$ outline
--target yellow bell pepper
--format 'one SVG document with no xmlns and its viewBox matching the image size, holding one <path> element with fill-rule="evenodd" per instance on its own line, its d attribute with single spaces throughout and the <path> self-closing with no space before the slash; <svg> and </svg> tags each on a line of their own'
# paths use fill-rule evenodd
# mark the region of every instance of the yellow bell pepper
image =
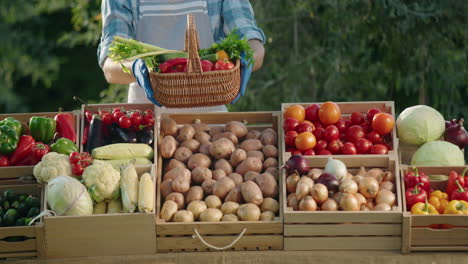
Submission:
<svg viewBox="0 0 468 264">
<path fill-rule="evenodd" d="M 468 215 L 468 202 L 460 200 L 452 200 L 445 209 L 444 212 L 444 214 L 451 214 L 464 215 Z"/>
<path fill-rule="evenodd" d="M 413 205 L 411 209 L 411 213 L 413 214 L 420 215 L 430 215 L 439 214 L 435 207 L 431 204 L 428 203 L 426 199 L 426 203 L 419 202 Z"/>
<path fill-rule="evenodd" d="M 429 199 L 429 204 L 432 204 L 440 214 L 442 214 L 449 203 L 448 198 L 448 194 L 443 192 L 439 190 L 438 190 L 431 193 Z"/>
<path fill-rule="evenodd" d="M 228 54 L 225 52 L 227 51 L 221 50 L 216 53 L 218 56 L 218 60 L 220 60 L 225 61 L 225 60 L 229 61 L 229 59 L 230 59 Z"/>
</svg>

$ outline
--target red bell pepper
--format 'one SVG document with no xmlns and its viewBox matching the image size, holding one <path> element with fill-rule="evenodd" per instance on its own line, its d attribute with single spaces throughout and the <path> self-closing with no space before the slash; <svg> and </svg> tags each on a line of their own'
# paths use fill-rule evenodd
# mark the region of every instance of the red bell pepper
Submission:
<svg viewBox="0 0 468 264">
<path fill-rule="evenodd" d="M 452 192 L 458 189 L 458 187 L 456 183 L 456 180 L 462 186 L 464 186 L 465 185 L 465 181 L 463 176 L 460 176 L 456 171 L 452 171 L 449 173 L 449 177 L 446 188 L 446 193 L 451 197 Z M 466 171 L 465 169 L 464 172 Z"/>
<path fill-rule="evenodd" d="M 48 145 L 41 142 L 37 142 L 33 145 L 32 150 L 32 162 L 35 164 L 39 163 L 44 155 L 48 153 L 50 151 L 50 147 Z"/>
<path fill-rule="evenodd" d="M 424 190 L 426 193 L 430 193 L 430 181 L 428 177 L 428 176 L 423 173 L 418 172 L 418 169 L 415 167 L 413 167 L 414 172 L 408 172 L 404 177 L 405 188 L 407 189 L 411 187 L 414 187 L 417 183 L 421 183 L 420 188 Z"/>
<path fill-rule="evenodd" d="M 204 72 L 213 71 L 215 67 L 215 66 L 211 61 L 207 60 L 201 60 L 202 71 Z"/>
<path fill-rule="evenodd" d="M 10 166 L 10 162 L 9 161 L 8 156 L 1 154 L 0 155 L 0 167 L 5 167 Z"/>
<path fill-rule="evenodd" d="M 27 156 L 21 160 L 16 163 L 15 166 L 25 166 L 36 165 L 33 163 L 32 156 L 33 155 L 29 155 Z"/>
<path fill-rule="evenodd" d="M 412 206 L 417 203 L 419 202 L 423 203 L 427 201 L 427 192 L 419 187 L 419 186 L 424 184 L 420 182 L 413 187 L 407 189 L 405 193 L 406 202 L 407 208 L 407 210 L 411 210 Z"/>
<path fill-rule="evenodd" d="M 86 144 L 88 138 L 89 130 L 89 124 L 86 124 L 83 130 L 82 140 L 81 144 L 84 145 Z"/>
<path fill-rule="evenodd" d="M 468 165 L 463 171 L 461 176 L 464 176 L 465 187 L 468 187 L 468 175 L 465 175 L 468 170 Z"/>
<path fill-rule="evenodd" d="M 26 157 L 31 156 L 32 150 L 32 148 L 35 143 L 35 141 L 33 137 L 29 135 L 22 135 L 19 141 L 15 151 L 13 153 L 10 158 L 10 163 L 13 165 L 18 165 L 18 163 L 26 158 Z"/>
<path fill-rule="evenodd" d="M 167 61 L 159 65 L 159 70 L 160 68 L 161 73 L 180 72 L 182 72 L 184 68 L 185 65 L 187 65 L 188 58 L 175 58 L 173 59 L 167 60 Z"/>
<path fill-rule="evenodd" d="M 54 118 L 56 122 L 56 130 L 61 136 L 62 137 L 67 138 L 76 143 L 76 135 L 75 131 L 74 126 L 75 121 L 73 116 L 71 114 L 67 113 L 59 112 Z"/>
<path fill-rule="evenodd" d="M 468 188 L 463 188 L 461 184 L 457 180 L 455 181 L 458 188 L 459 189 L 454 190 L 451 195 L 451 200 L 462 200 L 468 202 Z"/>
</svg>

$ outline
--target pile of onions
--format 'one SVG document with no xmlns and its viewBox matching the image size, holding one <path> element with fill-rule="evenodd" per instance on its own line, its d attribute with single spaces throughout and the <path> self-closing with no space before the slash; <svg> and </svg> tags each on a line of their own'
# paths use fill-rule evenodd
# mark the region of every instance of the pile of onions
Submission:
<svg viewBox="0 0 468 264">
<path fill-rule="evenodd" d="M 311 169 L 308 164 L 308 162 L 306 158 L 299 154 L 297 154 L 290 157 L 284 166 L 284 167 L 287 171 L 288 175 L 293 173 L 296 172 L 300 175 L 302 175 L 307 174 L 310 170 Z"/>
</svg>

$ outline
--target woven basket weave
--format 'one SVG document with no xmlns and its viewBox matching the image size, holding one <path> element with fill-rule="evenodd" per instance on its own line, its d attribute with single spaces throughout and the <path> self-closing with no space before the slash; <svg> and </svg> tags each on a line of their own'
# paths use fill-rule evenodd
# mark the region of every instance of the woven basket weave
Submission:
<svg viewBox="0 0 468 264">
<path fill-rule="evenodd" d="M 229 70 L 202 72 L 201 62 L 198 53 L 199 45 L 194 16 L 188 13 L 187 18 L 187 26 L 185 40 L 185 51 L 188 52 L 187 73 L 162 73 L 150 72 L 150 79 L 155 99 L 164 106 L 170 108 L 182 108 L 203 107 L 221 105 L 227 104 L 233 101 L 239 92 L 241 82 L 240 77 L 240 62 L 237 60 L 233 69 Z"/>
</svg>

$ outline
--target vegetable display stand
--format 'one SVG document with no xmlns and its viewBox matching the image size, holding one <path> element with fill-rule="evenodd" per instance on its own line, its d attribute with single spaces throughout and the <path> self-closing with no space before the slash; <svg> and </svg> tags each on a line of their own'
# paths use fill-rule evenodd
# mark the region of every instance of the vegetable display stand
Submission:
<svg viewBox="0 0 468 264">
<path fill-rule="evenodd" d="M 366 101 L 362 102 L 334 102 L 340 109 L 342 121 L 346 121 L 350 120 L 352 112 L 366 113 L 370 109 L 374 108 L 380 110 L 381 112 L 389 114 L 396 120 L 395 111 L 394 101 Z M 390 136 L 390 142 L 389 143 L 392 149 L 388 151 L 388 154 L 380 155 L 382 154 L 358 154 L 352 156 L 360 157 L 364 159 L 375 157 L 380 157 L 382 156 L 387 157 L 398 158 L 398 152 L 399 144 L 396 132 L 396 124 L 392 130 Z M 305 108 L 313 104 L 317 104 L 320 106 L 325 103 L 321 102 L 316 103 L 312 102 L 313 103 L 282 103 L 281 108 L 281 125 L 284 121 L 283 115 L 288 107 L 295 105 L 299 105 Z M 284 138 L 285 132 L 281 129 L 282 137 L 282 147 L 284 151 L 282 157 L 282 163 L 286 162 L 291 155 L 291 152 L 286 152 L 286 147 Z M 350 156 L 348 155 L 332 155 L 336 158 Z"/>
<path fill-rule="evenodd" d="M 154 216 L 154 207 L 152 213 L 127 213 L 105 214 L 98 214 L 86 216 L 44 216 L 44 223 L 45 250 L 47 258 L 63 258 L 97 256 L 111 256 L 145 254 L 154 254 L 156 250 L 156 238 Z M 150 172 L 154 182 L 154 166 L 136 168 L 139 177 L 146 172 Z M 47 186 L 44 193 L 47 198 Z"/>
<path fill-rule="evenodd" d="M 417 251 L 468 251 L 468 215 L 450 215 L 446 214 L 434 215 L 415 215 L 407 211 L 405 195 L 403 198 L 403 206 L 404 210 L 403 215 L 403 253 L 407 253 Z M 418 172 L 428 175 L 448 175 L 451 171 L 455 171 L 460 174 L 467 167 L 417 167 Z M 431 180 L 431 189 L 445 191 L 447 180 L 435 181 Z M 401 171 L 401 179 L 410 169 L 410 167 L 402 166 Z M 406 189 L 402 180 L 402 192 Z"/>
<path fill-rule="evenodd" d="M 292 207 L 287 207 L 286 184 L 283 184 L 282 204 L 284 209 L 284 250 L 313 250 L 317 251 L 332 250 L 401 250 L 402 230 L 402 212 L 401 199 L 400 180 L 397 176 L 395 180 L 396 194 L 396 202 L 391 211 L 316 211 L 312 212 L 302 211 L 293 211 Z M 347 166 L 349 172 L 354 175 L 362 165 L 367 168 L 378 168 L 387 169 L 397 175 L 398 171 L 398 162 L 391 157 L 383 157 L 365 158 L 352 156 L 338 158 Z M 308 157 L 309 165 L 313 168 L 324 168 L 327 162 L 327 157 Z"/>
<path fill-rule="evenodd" d="M 44 227 L 42 220 L 37 220 L 36 223 L 30 226 L 18 226 L 0 227 L 0 261 L 3 259 L 17 258 L 44 257 L 45 254 Z M 0 186 L 0 193 L 2 193 L 8 189 L 14 190 L 18 194 L 36 195 L 42 199 L 43 197 L 43 185 L 37 184 L 28 184 L 26 185 L 12 185 L 10 186 L 6 185 Z M 42 210 L 43 205 L 41 205 Z"/>
<path fill-rule="evenodd" d="M 194 222 L 168 222 L 161 217 L 162 213 L 163 200 L 161 183 L 163 176 L 163 170 L 161 153 L 163 150 L 159 147 L 158 183 L 156 220 L 157 236 L 157 252 L 175 252 L 196 251 L 201 252 L 223 250 L 231 251 L 254 250 L 283 250 L 283 220 L 282 216 L 281 203 L 278 204 L 279 208 L 278 215 L 271 221 L 202 222 L 198 220 Z M 245 123 L 248 130 L 261 130 L 271 128 L 278 132 L 278 118 L 279 112 L 246 112 L 242 113 L 230 112 L 225 113 L 206 113 L 164 114 L 160 116 L 162 121 L 166 116 L 176 121 L 179 126 L 190 124 L 206 124 L 211 128 L 218 127 L 230 121 L 236 121 Z M 279 197 L 274 199 L 278 199 L 281 195 L 282 190 L 279 188 Z M 280 187 L 283 179 L 279 178 L 279 185 Z"/>
</svg>

